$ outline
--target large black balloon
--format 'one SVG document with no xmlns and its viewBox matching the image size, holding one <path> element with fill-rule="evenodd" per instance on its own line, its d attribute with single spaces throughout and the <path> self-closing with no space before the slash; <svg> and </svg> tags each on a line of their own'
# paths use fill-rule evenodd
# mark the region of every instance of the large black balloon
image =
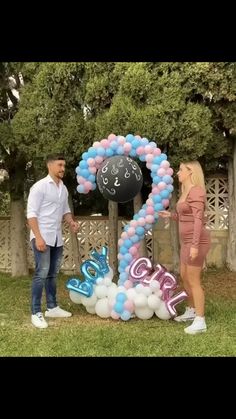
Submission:
<svg viewBox="0 0 236 419">
<path fill-rule="evenodd" d="M 136 162 L 129 157 L 125 156 L 114 156 L 106 159 L 100 167 L 97 173 L 97 183 L 98 187 L 104 198 L 117 202 L 127 202 L 133 199 L 138 193 L 141 189 L 143 182 L 143 176 L 140 168 Z"/>
</svg>

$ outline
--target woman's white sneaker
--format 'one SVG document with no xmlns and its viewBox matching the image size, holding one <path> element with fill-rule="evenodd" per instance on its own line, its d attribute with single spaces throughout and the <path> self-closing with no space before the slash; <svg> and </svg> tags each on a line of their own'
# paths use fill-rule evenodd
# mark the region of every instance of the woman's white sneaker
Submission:
<svg viewBox="0 0 236 419">
<path fill-rule="evenodd" d="M 40 312 L 37 313 L 32 315 L 31 316 L 31 322 L 35 327 L 40 328 L 46 328 L 48 327 L 48 323 L 45 320 L 42 313 Z"/>
<path fill-rule="evenodd" d="M 196 315 L 195 310 L 194 308 L 190 307 L 186 307 L 186 308 L 185 312 L 181 315 L 175 317 L 174 320 L 178 322 L 184 322 L 194 320 Z"/>
<path fill-rule="evenodd" d="M 206 332 L 207 328 L 204 317 L 196 316 L 192 324 L 184 329 L 185 333 L 190 334 L 195 334 L 199 333 Z"/>
</svg>

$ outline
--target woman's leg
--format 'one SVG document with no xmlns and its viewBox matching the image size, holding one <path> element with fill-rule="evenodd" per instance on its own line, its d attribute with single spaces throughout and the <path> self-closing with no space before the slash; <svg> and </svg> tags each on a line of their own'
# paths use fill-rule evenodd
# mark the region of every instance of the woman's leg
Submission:
<svg viewBox="0 0 236 419">
<path fill-rule="evenodd" d="M 202 269 L 203 268 L 194 266 L 186 265 L 186 273 L 187 283 L 189 284 L 190 290 L 192 296 L 195 309 L 196 313 L 196 316 L 204 317 L 204 313 L 205 299 L 204 292 L 201 283 L 201 275 Z"/>
<path fill-rule="evenodd" d="M 194 304 L 192 292 L 191 287 L 188 281 L 187 269 L 187 265 L 183 263 L 180 263 L 180 274 L 182 279 L 183 285 L 184 288 L 187 294 L 188 294 L 187 303 L 188 306 L 193 308 L 195 307 Z"/>
</svg>

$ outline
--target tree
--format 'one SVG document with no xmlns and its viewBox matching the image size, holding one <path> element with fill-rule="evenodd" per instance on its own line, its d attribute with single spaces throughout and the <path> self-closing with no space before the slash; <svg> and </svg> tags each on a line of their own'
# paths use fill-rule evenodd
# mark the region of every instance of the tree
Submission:
<svg viewBox="0 0 236 419">
<path fill-rule="evenodd" d="M 7 171 L 8 175 L 3 183 L 4 190 L 7 184 L 10 197 L 11 241 L 11 256 L 12 276 L 19 276 L 28 274 L 27 258 L 26 251 L 26 229 L 24 213 L 24 187 L 26 176 L 26 167 L 27 159 L 25 154 L 19 149 L 12 130 L 12 122 L 18 110 L 19 100 L 19 96 L 18 92 L 22 82 L 21 75 L 22 63 L 0 63 L 0 155 L 1 167 Z"/>
</svg>

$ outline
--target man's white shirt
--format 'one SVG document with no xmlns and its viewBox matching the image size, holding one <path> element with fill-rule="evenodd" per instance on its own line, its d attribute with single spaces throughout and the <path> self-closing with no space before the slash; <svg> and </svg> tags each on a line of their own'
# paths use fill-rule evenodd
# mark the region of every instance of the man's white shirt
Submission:
<svg viewBox="0 0 236 419">
<path fill-rule="evenodd" d="M 46 177 L 38 181 L 31 187 L 28 199 L 27 208 L 27 218 L 36 217 L 38 222 L 40 232 L 47 245 L 54 246 L 57 238 L 57 246 L 63 246 L 62 233 L 62 226 L 61 226 L 63 215 L 71 212 L 68 203 L 68 190 L 62 181 L 60 181 L 58 186 L 51 177 L 49 174 Z M 30 233 L 30 240 L 36 237 L 31 230 Z"/>
</svg>

